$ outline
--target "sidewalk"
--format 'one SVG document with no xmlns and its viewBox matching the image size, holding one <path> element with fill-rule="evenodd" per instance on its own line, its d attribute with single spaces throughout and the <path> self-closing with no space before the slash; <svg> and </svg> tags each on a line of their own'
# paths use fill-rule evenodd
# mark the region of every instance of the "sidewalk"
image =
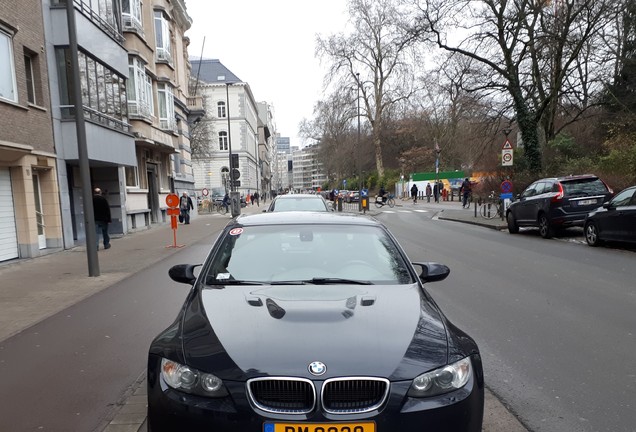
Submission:
<svg viewBox="0 0 636 432">
<path fill-rule="evenodd" d="M 166 258 L 180 249 L 165 246 L 173 245 L 173 234 L 169 224 L 112 239 L 112 248 L 104 251 L 103 246 L 98 253 L 100 277 L 89 277 L 85 246 L 81 246 L 33 259 L 18 260 L 0 264 L 0 342 L 92 295 L 119 282 L 130 275 Z M 146 432 L 146 386 L 144 373 L 129 388 L 118 412 L 103 432 Z M 500 219 L 488 220 L 474 216 L 474 210 L 462 209 L 459 202 L 423 203 L 398 200 L 395 210 L 424 209 L 435 213 L 439 219 L 470 223 L 500 230 L 505 225 Z M 177 244 L 191 245 L 215 230 L 222 228 L 232 217 L 228 215 L 215 214 L 203 214 L 193 217 L 189 225 L 179 225 L 177 232 Z M 486 406 L 484 414 L 484 432 L 522 432 L 526 431 L 498 400 L 486 389 Z M 244 214 L 256 214 L 267 207 L 262 202 L 260 207 L 250 205 L 240 210 Z M 371 208 L 368 214 L 373 215 L 387 209 Z"/>
</svg>

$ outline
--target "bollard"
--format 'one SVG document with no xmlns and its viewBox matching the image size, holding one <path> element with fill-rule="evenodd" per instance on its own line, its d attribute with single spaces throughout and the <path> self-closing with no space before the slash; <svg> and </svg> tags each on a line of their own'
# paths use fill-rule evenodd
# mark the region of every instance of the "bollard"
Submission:
<svg viewBox="0 0 636 432">
<path fill-rule="evenodd" d="M 343 201 L 342 197 L 338 197 L 338 201 L 337 208 L 338 212 L 342 212 L 343 208 Z"/>
</svg>

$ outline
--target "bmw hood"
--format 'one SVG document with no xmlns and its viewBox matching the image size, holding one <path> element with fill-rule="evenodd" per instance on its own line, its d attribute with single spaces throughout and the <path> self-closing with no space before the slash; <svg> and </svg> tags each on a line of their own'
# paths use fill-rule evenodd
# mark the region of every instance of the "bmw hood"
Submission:
<svg viewBox="0 0 636 432">
<path fill-rule="evenodd" d="M 381 376 L 394 380 L 411 379 L 423 372 L 446 364 L 448 355 L 448 341 L 444 321 L 438 310 L 425 300 L 417 284 L 407 285 L 327 285 L 235 286 L 201 289 L 184 312 L 182 330 L 184 354 L 186 363 L 201 370 L 214 373 L 224 379 L 240 380 L 267 375 L 311 377 L 307 366 L 316 361 L 326 364 L 326 372 L 321 378 L 340 376 Z"/>
</svg>

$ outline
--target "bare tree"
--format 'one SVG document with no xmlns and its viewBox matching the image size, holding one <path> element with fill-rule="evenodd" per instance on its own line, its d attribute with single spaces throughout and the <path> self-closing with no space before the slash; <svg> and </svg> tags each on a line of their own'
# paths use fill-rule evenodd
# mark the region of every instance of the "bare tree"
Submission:
<svg viewBox="0 0 636 432">
<path fill-rule="evenodd" d="M 333 180 L 339 180 L 352 174 L 353 161 L 355 157 L 356 136 L 351 122 L 356 116 L 354 109 L 354 100 L 350 90 L 345 89 L 342 91 L 333 93 L 327 100 L 318 102 L 314 109 L 314 120 L 310 122 L 306 120 L 301 124 L 300 133 L 303 138 L 320 144 L 318 155 L 328 176 Z"/>
<path fill-rule="evenodd" d="M 327 83 L 335 83 L 337 88 L 345 88 L 352 85 L 359 85 L 364 115 L 372 131 L 376 169 L 381 178 L 384 174 L 382 133 L 387 109 L 409 97 L 414 91 L 414 66 L 421 60 L 414 48 L 414 36 L 403 29 L 400 24 L 401 12 L 398 5 L 399 0 L 349 0 L 349 8 L 350 22 L 353 28 L 353 33 L 332 35 L 324 39 L 318 37 L 316 53 L 322 57 L 326 57 L 331 65 L 326 79 Z"/>
<path fill-rule="evenodd" d="M 559 116 L 576 118 L 591 106 L 591 95 L 607 72 L 603 63 L 607 58 L 607 50 L 601 37 L 601 30 L 613 19 L 616 9 L 614 0 L 556 0 L 552 2 L 532 0 L 479 0 L 413 0 L 418 10 L 416 24 L 410 28 L 428 42 L 432 40 L 442 49 L 471 59 L 473 80 L 465 82 L 468 90 L 486 92 L 513 111 L 522 136 L 530 171 L 537 173 L 542 169 L 541 144 L 554 137 L 557 132 L 556 123 Z"/>
<path fill-rule="evenodd" d="M 212 157 L 212 141 L 215 134 L 214 125 L 214 118 L 211 111 L 206 97 L 203 97 L 203 108 L 206 114 L 196 122 L 190 125 L 190 138 L 191 158 L 194 160 L 206 159 Z"/>
</svg>

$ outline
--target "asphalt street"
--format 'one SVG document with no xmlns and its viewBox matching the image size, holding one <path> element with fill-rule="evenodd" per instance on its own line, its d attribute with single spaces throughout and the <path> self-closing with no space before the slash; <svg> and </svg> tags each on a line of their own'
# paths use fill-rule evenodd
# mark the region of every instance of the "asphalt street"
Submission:
<svg viewBox="0 0 636 432">
<path fill-rule="evenodd" d="M 144 430 L 145 402 L 143 379 L 147 346 L 154 335 L 172 320 L 186 293 L 181 285 L 172 283 L 166 276 L 166 268 L 175 263 L 201 261 L 219 229 L 229 220 L 229 216 L 215 214 L 195 217 L 191 225 L 178 227 L 178 244 L 184 244 L 184 248 L 168 248 L 172 243 L 172 231 L 165 226 L 115 239 L 112 249 L 99 252 L 101 276 L 88 278 L 85 250 L 81 247 L 30 260 L 20 260 L 0 265 L 0 308 L 0 380 L 4 381 L 0 401 L 0 430 L 46 430 L 53 431 L 84 430 L 131 431 Z M 524 430 L 503 405 L 488 392 L 484 431 L 519 431 Z M 457 203 L 432 204 L 424 213 L 438 214 L 446 207 L 447 216 L 457 211 Z M 496 223 L 473 220 L 469 212 L 457 213 L 456 219 L 497 228 Z M 401 203 L 392 212 L 414 212 Z M 243 212 L 258 212 L 263 208 L 249 207 Z M 380 216 L 380 211 L 371 209 L 371 213 Z"/>
</svg>

